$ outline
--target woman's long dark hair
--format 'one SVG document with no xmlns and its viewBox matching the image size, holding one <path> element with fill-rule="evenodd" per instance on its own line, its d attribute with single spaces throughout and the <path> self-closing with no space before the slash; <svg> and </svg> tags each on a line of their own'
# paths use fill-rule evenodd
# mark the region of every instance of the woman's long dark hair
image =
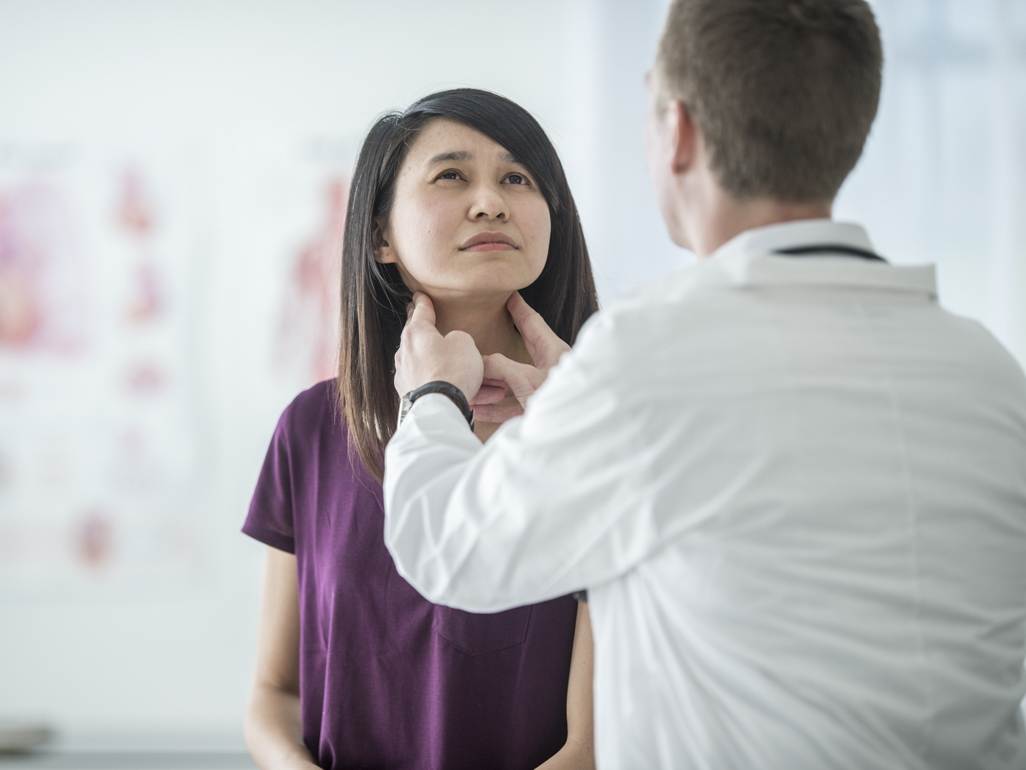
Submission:
<svg viewBox="0 0 1026 770">
<path fill-rule="evenodd" d="M 377 481 L 383 477 L 383 450 L 396 428 L 400 400 L 393 385 L 393 364 L 411 295 L 394 264 L 380 264 L 374 260 L 372 238 L 374 218 L 389 216 L 394 200 L 396 181 L 409 149 L 424 126 L 438 117 L 453 120 L 477 130 L 510 152 L 534 177 L 550 209 L 551 231 L 547 260 L 540 276 L 520 293 L 560 337 L 572 344 L 585 320 L 598 309 L 592 272 L 578 214 L 557 153 L 540 125 L 526 110 L 502 96 L 476 89 L 456 89 L 428 95 L 402 112 L 387 113 L 372 126 L 362 147 L 351 184 L 342 249 L 341 296 L 341 338 L 337 387 L 340 408 L 348 427 L 350 451 L 354 451 Z"/>
</svg>

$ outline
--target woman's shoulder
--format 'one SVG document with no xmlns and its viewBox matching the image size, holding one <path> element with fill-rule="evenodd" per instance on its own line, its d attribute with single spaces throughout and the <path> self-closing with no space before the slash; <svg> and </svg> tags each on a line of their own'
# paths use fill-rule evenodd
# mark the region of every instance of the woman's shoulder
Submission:
<svg viewBox="0 0 1026 770">
<path fill-rule="evenodd" d="M 275 441 L 284 443 L 291 454 L 323 453 L 327 451 L 337 454 L 338 450 L 348 445 L 348 437 L 343 415 L 338 400 L 335 380 L 324 380 L 298 394 L 281 414 L 275 432 Z"/>
<path fill-rule="evenodd" d="M 337 412 L 337 379 L 327 379 L 319 382 L 297 394 L 287 408 L 285 412 L 297 415 L 304 415 L 313 413 L 319 416 L 327 410 L 333 409 Z"/>
<path fill-rule="evenodd" d="M 348 431 L 339 399 L 336 379 L 321 381 L 298 394 L 283 412 L 276 430 L 276 439 L 286 445 L 288 454 L 294 461 L 293 468 L 298 471 L 304 467 L 323 470 L 324 465 L 332 469 L 331 477 L 348 481 L 352 480 L 373 488 L 380 488 L 380 484 L 373 479 L 355 452 L 350 451 Z"/>
</svg>

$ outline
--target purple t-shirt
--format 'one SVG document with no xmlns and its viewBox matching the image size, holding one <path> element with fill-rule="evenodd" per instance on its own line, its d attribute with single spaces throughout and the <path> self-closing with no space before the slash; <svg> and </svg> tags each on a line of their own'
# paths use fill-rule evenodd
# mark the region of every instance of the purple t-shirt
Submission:
<svg viewBox="0 0 1026 770">
<path fill-rule="evenodd" d="M 570 596 L 495 614 L 473 614 L 429 603 L 398 574 L 384 544 L 382 488 L 357 460 L 350 461 L 346 431 L 335 406 L 331 382 L 322 382 L 299 395 L 281 416 L 263 466 L 243 531 L 261 542 L 296 555 L 301 628 L 300 670 L 303 737 L 316 762 L 325 769 L 358 768 L 456 770 L 460 768 L 529 770 L 557 752 L 566 740 L 566 697 L 577 604 Z"/>
</svg>

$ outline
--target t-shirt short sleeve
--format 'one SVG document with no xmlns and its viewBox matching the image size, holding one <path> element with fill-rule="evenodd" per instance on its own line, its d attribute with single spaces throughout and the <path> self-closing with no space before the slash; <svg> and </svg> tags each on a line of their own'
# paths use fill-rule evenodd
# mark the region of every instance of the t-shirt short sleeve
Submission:
<svg viewBox="0 0 1026 770">
<path fill-rule="evenodd" d="M 247 517 L 242 529 L 244 533 L 265 544 L 289 553 L 295 553 L 294 527 L 291 462 L 288 431 L 291 409 L 290 405 L 281 416 L 272 437 L 256 486 Z"/>
</svg>

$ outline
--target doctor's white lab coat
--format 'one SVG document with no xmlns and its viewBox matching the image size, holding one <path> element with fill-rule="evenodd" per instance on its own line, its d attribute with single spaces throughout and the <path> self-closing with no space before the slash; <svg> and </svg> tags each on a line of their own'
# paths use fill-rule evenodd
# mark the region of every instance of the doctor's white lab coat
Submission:
<svg viewBox="0 0 1026 770">
<path fill-rule="evenodd" d="M 386 542 L 403 577 L 434 602 L 486 613 L 588 589 L 595 642 L 595 734 L 598 768 L 958 768 L 1026 767 L 1022 714 L 1026 628 L 1026 380 L 1017 364 L 979 324 L 945 313 L 937 304 L 933 267 L 899 267 L 842 255 L 781 256 L 781 247 L 828 245 L 872 248 L 860 227 L 815 220 L 749 230 L 703 261 L 624 299 L 594 317 L 526 409 L 482 447 L 453 403 L 438 394 L 419 399 L 386 450 Z"/>
</svg>

